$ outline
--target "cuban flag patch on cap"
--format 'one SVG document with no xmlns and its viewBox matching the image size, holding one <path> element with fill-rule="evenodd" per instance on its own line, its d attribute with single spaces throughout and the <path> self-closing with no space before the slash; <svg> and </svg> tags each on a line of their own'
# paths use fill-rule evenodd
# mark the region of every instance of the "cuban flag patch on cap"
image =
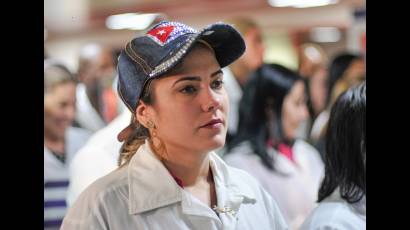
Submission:
<svg viewBox="0 0 410 230">
<path fill-rule="evenodd" d="M 158 44 L 162 46 L 170 42 L 180 36 L 189 33 L 197 33 L 197 31 L 185 25 L 179 23 L 173 22 L 165 22 L 156 26 L 147 32 L 147 36 L 150 38 Z"/>
</svg>

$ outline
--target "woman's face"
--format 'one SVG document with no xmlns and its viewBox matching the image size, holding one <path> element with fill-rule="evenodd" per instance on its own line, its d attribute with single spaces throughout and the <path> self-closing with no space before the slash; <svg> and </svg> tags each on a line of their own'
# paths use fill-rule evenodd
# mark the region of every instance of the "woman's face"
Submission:
<svg viewBox="0 0 410 230">
<path fill-rule="evenodd" d="M 247 65 L 247 68 L 251 70 L 255 70 L 263 64 L 264 51 L 264 47 L 261 30 L 258 28 L 251 28 L 244 36 L 244 40 L 246 44 L 246 49 L 244 53 L 239 60 L 242 60 L 244 65 Z"/>
<path fill-rule="evenodd" d="M 75 96 L 76 89 L 75 84 L 71 82 L 67 82 L 56 86 L 48 91 L 44 96 L 44 128 L 45 134 L 54 138 L 63 139 L 66 128 L 70 125 L 74 119 L 75 113 L 76 94 Z"/>
<path fill-rule="evenodd" d="M 223 78 L 223 74 L 214 54 L 210 49 L 197 45 L 192 50 L 184 59 L 181 68 L 177 71 L 169 76 L 155 80 L 152 85 L 154 95 L 154 102 L 152 106 L 147 106 L 151 119 L 157 127 L 157 134 L 165 144 L 167 148 L 171 146 L 200 152 L 213 150 L 224 145 L 227 128 L 226 120 L 228 109 L 228 98 L 222 82 Z"/>
<path fill-rule="evenodd" d="M 295 139 L 296 137 L 297 130 L 302 121 L 308 118 L 308 113 L 306 104 L 305 91 L 305 87 L 302 81 L 297 81 L 293 86 L 289 93 L 285 96 L 282 107 L 282 121 L 283 129 L 285 137 L 291 140 Z"/>
</svg>

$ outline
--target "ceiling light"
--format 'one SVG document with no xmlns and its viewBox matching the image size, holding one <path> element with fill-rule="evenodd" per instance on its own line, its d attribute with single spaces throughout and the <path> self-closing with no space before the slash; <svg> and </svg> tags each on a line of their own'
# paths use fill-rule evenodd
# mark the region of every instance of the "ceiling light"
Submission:
<svg viewBox="0 0 410 230">
<path fill-rule="evenodd" d="M 331 4 L 334 4 L 338 2 L 338 0 L 268 0 L 268 2 L 271 6 L 276 7 L 290 7 L 301 8 L 314 7 L 323 6 Z"/>
<path fill-rule="evenodd" d="M 121 29 L 139 30 L 143 30 L 149 27 L 154 21 L 159 14 L 152 13 L 150 14 L 124 13 L 126 14 L 121 14 L 109 16 L 106 20 L 106 26 L 110 29 L 118 30 Z"/>
<path fill-rule="evenodd" d="M 326 42 L 335 42 L 339 41 L 341 37 L 341 33 L 339 29 L 335 27 L 314 27 L 310 32 L 310 39 L 315 42 L 325 43 Z"/>
</svg>

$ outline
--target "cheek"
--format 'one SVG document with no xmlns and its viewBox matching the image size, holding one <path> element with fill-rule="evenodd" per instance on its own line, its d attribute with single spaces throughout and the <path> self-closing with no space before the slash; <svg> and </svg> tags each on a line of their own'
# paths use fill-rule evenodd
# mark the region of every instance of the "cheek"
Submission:
<svg viewBox="0 0 410 230">
<path fill-rule="evenodd" d="M 181 105 L 174 102 L 169 102 L 161 105 L 161 110 L 157 112 L 156 120 L 157 120 L 159 126 L 166 127 L 166 129 L 162 129 L 165 134 L 170 135 L 168 134 L 174 135 L 172 134 L 181 130 L 185 130 L 186 133 L 187 127 L 192 127 L 194 120 L 198 115 L 194 107 L 189 103 Z"/>
<path fill-rule="evenodd" d="M 221 108 L 222 112 L 226 115 L 228 114 L 230 109 L 229 106 L 229 99 L 225 89 L 223 89 L 223 94 L 221 100 Z"/>
<path fill-rule="evenodd" d="M 284 123 L 286 122 L 288 126 L 293 127 L 297 125 L 298 121 L 298 112 L 295 106 L 294 106 L 289 103 L 288 103 L 284 106 L 283 110 L 284 108 L 283 118 L 282 118 Z"/>
</svg>

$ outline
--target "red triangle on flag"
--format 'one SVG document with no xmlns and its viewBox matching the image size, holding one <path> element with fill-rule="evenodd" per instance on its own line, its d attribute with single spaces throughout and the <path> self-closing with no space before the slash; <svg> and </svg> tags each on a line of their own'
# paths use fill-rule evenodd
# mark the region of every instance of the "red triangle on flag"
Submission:
<svg viewBox="0 0 410 230">
<path fill-rule="evenodd" d="M 174 29 L 174 26 L 173 26 L 169 25 L 171 26 L 158 27 L 149 31 L 150 32 L 146 33 L 156 38 L 163 44 L 166 42 L 169 36 Z"/>
</svg>

